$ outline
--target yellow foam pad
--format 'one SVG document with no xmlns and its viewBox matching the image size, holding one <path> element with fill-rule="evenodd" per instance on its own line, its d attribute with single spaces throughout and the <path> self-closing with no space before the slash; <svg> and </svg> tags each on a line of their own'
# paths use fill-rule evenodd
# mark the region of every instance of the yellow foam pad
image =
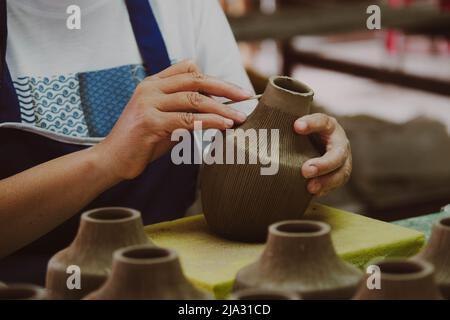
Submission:
<svg viewBox="0 0 450 320">
<path fill-rule="evenodd" d="M 216 236 L 210 232 L 203 215 L 199 215 L 147 226 L 145 229 L 149 236 L 157 245 L 174 249 L 179 253 L 184 272 L 193 283 L 210 291 L 218 298 L 225 298 L 231 290 L 234 278 L 239 269 L 256 260 L 264 248 L 264 244 L 252 244 L 230 241 Z M 425 240 L 424 235 L 420 232 L 333 208 L 313 203 L 305 214 L 305 219 L 318 220 L 328 223 L 332 229 L 332 239 L 337 252 L 342 258 L 358 267 L 362 267 L 374 258 L 393 256 L 410 256 L 418 252 L 423 245 Z"/>
</svg>

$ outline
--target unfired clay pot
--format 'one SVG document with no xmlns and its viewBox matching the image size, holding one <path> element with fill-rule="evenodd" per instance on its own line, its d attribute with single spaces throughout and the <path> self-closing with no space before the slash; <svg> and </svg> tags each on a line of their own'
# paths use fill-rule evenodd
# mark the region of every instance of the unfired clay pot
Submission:
<svg viewBox="0 0 450 320">
<path fill-rule="evenodd" d="M 332 244 L 329 225 L 321 222 L 313 221 L 302 221 L 296 220 L 276 223 L 270 226 L 268 239 L 266 247 L 258 261 L 240 270 L 237 275 L 234 287 L 234 291 L 246 288 L 261 288 L 296 292 L 304 299 L 348 299 L 353 296 L 362 278 L 362 272 L 352 265 L 341 260 L 337 255 Z"/>
<path fill-rule="evenodd" d="M 231 297 L 234 300 L 299 300 L 300 298 L 298 294 L 291 292 L 275 290 L 264 289 L 254 288 L 247 289 L 243 289 L 233 293 Z"/>
<path fill-rule="evenodd" d="M 70 246 L 54 255 L 49 262 L 47 271 L 46 284 L 51 299 L 80 299 L 101 286 L 105 281 L 111 269 L 113 252 L 118 249 L 132 245 L 151 243 L 144 231 L 140 213 L 133 209 L 117 207 L 90 210 L 82 214 L 79 230 L 76 237 Z M 67 273 L 67 268 L 72 265 L 79 266 L 81 273 L 81 289 L 68 289 L 67 280 L 72 273 Z"/>
<path fill-rule="evenodd" d="M 182 271 L 178 256 L 173 250 L 147 245 L 140 245 L 117 250 L 114 254 L 114 261 L 111 275 L 103 286 L 99 289 L 86 297 L 87 300 L 162 300 L 168 299 L 172 300 L 183 299 L 207 299 L 211 298 L 207 293 L 193 286 L 185 277 Z"/>
<path fill-rule="evenodd" d="M 203 166 L 201 179 L 202 203 L 206 220 L 212 231 L 226 238 L 234 240 L 254 242 L 265 240 L 268 226 L 277 221 L 300 218 L 308 206 L 312 196 L 307 190 L 307 180 L 301 175 L 301 166 L 308 159 L 320 156 L 309 137 L 294 133 L 293 125 L 296 119 L 309 113 L 314 92 L 303 83 L 287 77 L 272 77 L 257 107 L 244 124 L 238 129 L 267 129 L 267 135 L 260 132 L 257 139 L 251 138 L 251 143 L 246 143 L 241 139 L 237 139 L 238 131 L 228 134 L 220 132 L 224 141 L 223 156 L 226 160 L 227 143 L 234 143 L 232 165 L 228 159 L 222 164 L 207 164 Z M 279 129 L 279 155 L 278 159 L 271 152 L 271 129 Z M 261 164 L 260 158 L 278 164 L 277 174 L 262 175 L 261 168 L 271 166 Z M 245 164 L 238 164 L 238 155 L 245 154 Z M 267 136 L 267 149 L 258 147 L 259 143 L 265 147 L 263 136 Z M 249 164 L 250 155 L 258 160 L 256 164 Z M 210 154 L 217 151 L 211 148 Z"/>
<path fill-rule="evenodd" d="M 26 284 L 12 284 L 8 286 L 0 287 L 0 300 L 46 300 L 46 294 L 45 289 L 34 285 Z"/>
<path fill-rule="evenodd" d="M 357 300 L 428 300 L 443 299 L 433 278 L 434 268 L 430 263 L 420 260 L 409 260 L 405 258 L 392 258 L 373 264 L 379 267 L 381 272 L 380 277 L 379 289 L 373 288 L 375 281 L 372 279 L 367 279 L 373 274 L 367 274 L 358 291 L 354 298 Z M 368 281 L 372 287 L 369 290 Z"/>
<path fill-rule="evenodd" d="M 450 299 L 450 216 L 439 220 L 434 224 L 431 237 L 426 246 L 415 258 L 423 259 L 433 264 L 435 269 L 435 280 L 439 287 L 441 292 L 445 299 Z"/>
</svg>

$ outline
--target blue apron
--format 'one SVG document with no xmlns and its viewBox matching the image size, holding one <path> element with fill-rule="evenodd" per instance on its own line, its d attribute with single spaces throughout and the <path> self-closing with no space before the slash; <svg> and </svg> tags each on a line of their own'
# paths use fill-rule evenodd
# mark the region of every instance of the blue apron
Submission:
<svg viewBox="0 0 450 320">
<path fill-rule="evenodd" d="M 107 206 L 124 206 L 134 208 L 142 212 L 145 224 L 180 218 L 194 200 L 198 165 L 173 165 L 168 153 L 152 163 L 140 176 L 133 180 L 123 182 L 106 191 L 86 207 L 83 211 L 91 208 Z M 56 141 L 37 134 L 12 128 L 0 128 L 0 180 L 52 159 L 81 150 L 87 146 Z M 69 245 L 76 233 L 79 221 L 79 213 L 60 226 L 41 238 L 10 256 L 0 260 L 0 280 L 7 282 L 30 282 L 40 284 L 44 283 L 47 260 L 56 252 Z M 144 64 L 147 74 L 155 74 L 171 65 L 165 44 L 148 0 L 126 0 L 127 7 L 132 27 Z M 7 31 L 6 0 L 0 0 L 0 47 L 1 51 L 0 78 L 0 123 L 9 122 L 21 122 L 20 106 L 5 59 Z"/>
</svg>

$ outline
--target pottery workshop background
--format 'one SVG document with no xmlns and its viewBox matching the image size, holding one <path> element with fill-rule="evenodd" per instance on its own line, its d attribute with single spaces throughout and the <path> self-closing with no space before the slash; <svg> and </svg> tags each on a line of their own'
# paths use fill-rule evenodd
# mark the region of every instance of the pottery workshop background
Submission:
<svg viewBox="0 0 450 320">
<path fill-rule="evenodd" d="M 247 0 L 221 0 L 237 39 L 249 74 L 257 92 L 262 92 L 268 76 L 275 74 L 290 75 L 310 85 L 315 91 L 314 108 L 336 116 L 345 129 L 352 145 L 354 167 L 350 183 L 321 199 L 325 204 L 389 221 L 435 212 L 450 201 L 450 62 L 449 21 L 429 12 L 450 10 L 449 1 L 417 1 L 411 0 L 367 1 Z M 377 4 L 381 9 L 381 29 L 368 29 L 368 16 L 361 15 L 370 4 Z M 408 17 L 396 15 L 394 9 L 409 10 Z"/>
</svg>

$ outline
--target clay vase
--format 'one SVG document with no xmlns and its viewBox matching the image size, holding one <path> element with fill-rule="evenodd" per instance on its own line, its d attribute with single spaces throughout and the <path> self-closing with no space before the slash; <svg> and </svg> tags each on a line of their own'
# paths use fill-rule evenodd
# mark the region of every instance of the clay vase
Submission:
<svg viewBox="0 0 450 320">
<path fill-rule="evenodd" d="M 49 261 L 46 279 L 46 287 L 49 292 L 50 299 L 80 299 L 101 286 L 105 281 L 111 269 L 113 253 L 117 249 L 137 244 L 147 244 L 151 243 L 144 231 L 140 213 L 133 209 L 117 207 L 111 207 L 91 210 L 82 214 L 78 232 L 74 240 L 69 247 L 55 254 Z M 69 289 L 67 284 L 69 277 L 77 272 L 72 269 L 67 270 L 70 265 L 79 267 L 81 278 L 81 289 Z"/>
<path fill-rule="evenodd" d="M 415 258 L 423 259 L 433 264 L 435 269 L 435 280 L 441 292 L 445 299 L 450 299 L 450 217 L 449 217 L 438 220 L 433 226 L 431 237 L 425 247 Z"/>
<path fill-rule="evenodd" d="M 270 226 L 267 244 L 260 258 L 254 263 L 240 270 L 237 275 L 234 286 L 234 291 L 246 288 L 256 288 L 289 291 L 297 293 L 304 299 L 350 299 L 354 294 L 362 278 L 362 272 L 352 265 L 341 260 L 337 255 L 332 244 L 329 225 L 321 222 L 296 220 L 279 222 Z"/>
<path fill-rule="evenodd" d="M 307 180 L 301 175 L 301 165 L 309 159 L 320 155 L 309 138 L 295 133 L 293 127 L 296 119 L 309 113 L 314 92 L 302 82 L 286 77 L 271 77 L 263 95 L 255 110 L 239 128 L 244 130 L 257 129 L 258 138 L 243 139 L 238 137 L 240 131 L 218 133 L 223 141 L 223 164 L 204 164 L 201 177 L 202 202 L 205 218 L 211 230 L 220 236 L 233 240 L 252 242 L 263 242 L 266 238 L 268 226 L 275 222 L 300 218 L 310 203 L 312 196 L 307 190 Z M 272 129 L 277 129 L 279 134 L 279 143 L 272 141 Z M 278 167 L 278 171 L 269 173 L 261 171 L 270 167 L 274 168 Z M 218 151 L 211 147 L 210 157 Z M 279 153 L 278 157 L 272 151 L 272 145 Z M 250 158 L 256 159 L 256 163 L 250 164 Z M 267 129 L 267 134 L 262 133 L 259 129 Z M 227 160 L 227 153 L 234 157 Z M 245 160 L 241 157 L 245 153 Z"/>
<path fill-rule="evenodd" d="M 248 289 L 244 289 L 233 293 L 231 297 L 234 300 L 298 300 L 301 298 L 296 293 L 284 291 L 253 288 Z"/>
<path fill-rule="evenodd" d="M 373 264 L 379 267 L 380 271 L 380 276 L 379 289 L 372 287 L 376 281 L 368 278 L 373 274 L 367 274 L 358 291 L 354 298 L 356 300 L 430 300 L 443 299 L 433 278 L 434 268 L 430 263 L 419 260 L 409 260 L 405 258 L 392 258 Z M 369 282 L 371 286 L 369 290 Z"/>
<path fill-rule="evenodd" d="M 211 298 L 207 293 L 195 287 L 187 280 L 182 271 L 178 256 L 175 251 L 154 246 L 144 245 L 138 245 L 117 250 L 114 254 L 114 261 L 111 275 L 101 288 L 86 297 L 87 300 L 172 300 L 186 299 L 193 300 L 207 299 Z"/>
<path fill-rule="evenodd" d="M 46 300 L 46 294 L 45 289 L 34 285 L 26 284 L 10 284 L 12 285 L 1 287 L 0 285 L 0 300 Z"/>
</svg>

